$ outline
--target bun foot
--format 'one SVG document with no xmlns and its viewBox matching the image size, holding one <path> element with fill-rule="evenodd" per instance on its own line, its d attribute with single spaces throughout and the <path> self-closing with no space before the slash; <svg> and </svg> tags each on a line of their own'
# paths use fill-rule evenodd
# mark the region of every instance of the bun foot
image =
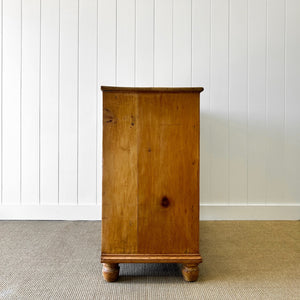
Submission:
<svg viewBox="0 0 300 300">
<path fill-rule="evenodd" d="M 104 279 L 108 282 L 113 282 L 117 280 L 119 276 L 119 269 L 120 269 L 118 264 L 116 263 L 104 263 L 102 269 L 102 274 Z"/>
<path fill-rule="evenodd" d="M 182 271 L 182 273 L 184 280 L 190 282 L 197 281 L 199 273 L 198 264 L 183 264 Z"/>
</svg>

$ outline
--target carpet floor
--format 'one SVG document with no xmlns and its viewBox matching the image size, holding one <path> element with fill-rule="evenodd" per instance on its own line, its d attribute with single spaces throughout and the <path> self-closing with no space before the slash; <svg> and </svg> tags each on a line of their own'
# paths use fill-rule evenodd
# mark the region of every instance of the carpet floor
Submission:
<svg viewBox="0 0 300 300">
<path fill-rule="evenodd" d="M 101 223 L 88 221 L 0 221 L 0 299 L 130 299 L 275 299 L 300 299 L 300 221 L 200 221 L 200 251 L 204 261 L 200 266 L 199 281 L 191 283 L 184 282 L 177 264 L 121 264 L 119 282 L 109 283 L 102 280 L 100 258 L 101 236 Z"/>
</svg>

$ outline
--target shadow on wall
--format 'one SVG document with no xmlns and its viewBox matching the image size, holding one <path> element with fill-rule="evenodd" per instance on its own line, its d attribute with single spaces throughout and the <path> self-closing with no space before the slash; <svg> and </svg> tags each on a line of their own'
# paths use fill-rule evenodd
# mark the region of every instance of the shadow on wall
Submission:
<svg viewBox="0 0 300 300">
<path fill-rule="evenodd" d="M 268 118 L 265 112 L 254 115 L 245 111 L 241 112 L 230 111 L 228 116 L 228 111 L 210 111 L 204 104 L 200 118 L 200 180 L 201 202 L 211 204 L 296 204 L 300 196 L 300 181 L 296 171 L 300 169 L 300 142 L 293 135 L 294 131 L 286 129 L 283 114 L 277 118 Z"/>
</svg>

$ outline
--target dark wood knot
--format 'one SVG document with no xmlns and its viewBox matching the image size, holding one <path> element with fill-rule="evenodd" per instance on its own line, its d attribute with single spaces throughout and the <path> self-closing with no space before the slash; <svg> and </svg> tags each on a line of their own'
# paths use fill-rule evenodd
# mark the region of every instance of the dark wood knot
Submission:
<svg viewBox="0 0 300 300">
<path fill-rule="evenodd" d="M 170 203 L 168 198 L 165 196 L 164 196 L 161 201 L 161 205 L 166 208 L 167 207 L 168 207 Z"/>
</svg>

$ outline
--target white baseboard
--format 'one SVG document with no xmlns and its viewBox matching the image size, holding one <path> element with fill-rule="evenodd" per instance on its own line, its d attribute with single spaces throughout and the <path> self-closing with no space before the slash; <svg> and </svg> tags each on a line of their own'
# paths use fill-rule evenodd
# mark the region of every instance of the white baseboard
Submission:
<svg viewBox="0 0 300 300">
<path fill-rule="evenodd" d="M 205 204 L 201 204 L 200 211 L 200 220 L 300 220 L 300 205 L 295 204 L 287 205 L 280 205 L 276 204 L 272 205 L 239 205 Z M 0 220 L 101 220 L 101 205 L 92 204 L 90 205 L 0 205 Z"/>
<path fill-rule="evenodd" d="M 48 205 L 0 205 L 0 220 L 101 220 L 101 206 L 96 204 L 86 205 L 56 205 L 50 204 Z"/>
<path fill-rule="evenodd" d="M 222 205 L 218 204 L 214 205 L 208 204 L 202 204 L 200 207 L 200 220 L 300 220 L 300 205 L 295 204 L 281 205 L 283 204 L 255 205 Z"/>
</svg>

